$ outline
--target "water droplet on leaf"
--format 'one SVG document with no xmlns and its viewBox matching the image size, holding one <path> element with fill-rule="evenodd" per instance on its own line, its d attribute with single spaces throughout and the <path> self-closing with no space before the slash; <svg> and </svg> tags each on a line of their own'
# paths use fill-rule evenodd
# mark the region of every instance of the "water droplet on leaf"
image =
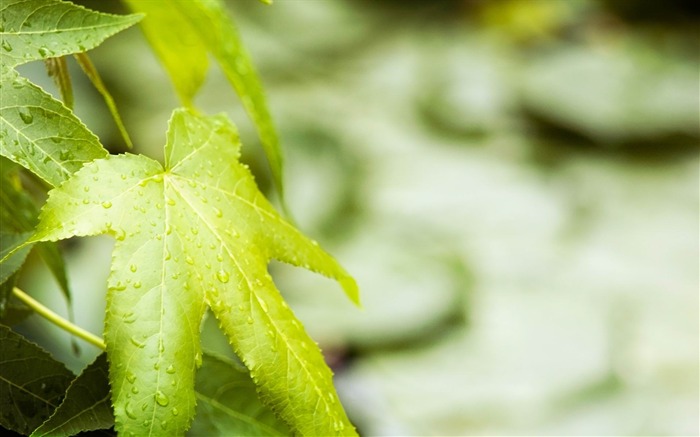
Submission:
<svg viewBox="0 0 700 437">
<path fill-rule="evenodd" d="M 101 203 L 101 204 L 103 208 L 108 209 L 112 207 L 112 203 L 109 201 L 105 201 Z"/>
<path fill-rule="evenodd" d="M 18 112 L 21 119 L 25 124 L 31 124 L 33 121 L 33 116 L 29 110 L 29 109 L 25 107 L 21 107 Z"/>
<path fill-rule="evenodd" d="M 155 399 L 159 406 L 166 406 L 169 404 L 169 400 L 167 396 L 160 391 L 157 391 L 155 395 Z"/>
<path fill-rule="evenodd" d="M 216 275 L 216 276 L 219 281 L 223 283 L 227 283 L 229 280 L 229 273 L 223 270 L 219 270 Z"/>
</svg>

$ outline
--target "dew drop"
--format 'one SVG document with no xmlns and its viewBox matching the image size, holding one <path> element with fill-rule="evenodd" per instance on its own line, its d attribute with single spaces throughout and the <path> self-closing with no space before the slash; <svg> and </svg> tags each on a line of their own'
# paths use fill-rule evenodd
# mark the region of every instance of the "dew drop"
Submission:
<svg viewBox="0 0 700 437">
<path fill-rule="evenodd" d="M 127 402 L 124 409 L 127 416 L 132 419 L 136 419 L 138 417 L 137 416 L 134 412 L 129 402 Z"/>
<path fill-rule="evenodd" d="M 132 323 L 136 321 L 134 312 L 126 312 L 122 317 L 123 322 L 126 323 Z"/>
<path fill-rule="evenodd" d="M 186 256 L 185 261 L 187 264 L 192 265 L 194 264 L 194 260 L 190 256 Z"/>
<path fill-rule="evenodd" d="M 223 212 L 218 208 L 215 207 L 214 209 L 216 217 L 221 217 L 223 216 Z"/>
<path fill-rule="evenodd" d="M 126 289 L 127 288 L 125 284 L 120 281 L 118 281 L 116 285 L 113 288 L 117 291 L 122 291 Z"/>
<path fill-rule="evenodd" d="M 175 368 L 171 363 L 166 369 L 166 373 L 170 374 L 174 374 L 175 372 Z"/>
<path fill-rule="evenodd" d="M 132 393 L 134 394 L 138 394 L 139 392 L 139 391 L 138 387 L 134 386 L 133 386 L 131 390 Z"/>
<path fill-rule="evenodd" d="M 120 229 L 121 230 L 115 230 L 115 239 L 118 241 L 122 241 L 125 239 L 126 235 L 125 231 Z"/>
<path fill-rule="evenodd" d="M 46 57 L 50 55 L 50 52 L 47 47 L 43 47 L 43 46 L 38 49 L 38 53 L 43 57 Z"/>
<path fill-rule="evenodd" d="M 219 270 L 216 275 L 216 276 L 219 281 L 223 283 L 227 283 L 229 280 L 229 273 L 223 270 Z"/>
<path fill-rule="evenodd" d="M 138 268 L 135 264 L 131 264 L 130 267 L 130 271 L 132 272 L 136 272 Z"/>
<path fill-rule="evenodd" d="M 179 410 L 177 408 L 173 408 L 171 411 L 171 414 L 174 416 L 178 416 L 179 414 Z"/>
<path fill-rule="evenodd" d="M 160 425 L 162 429 L 166 429 L 168 425 L 168 421 L 166 420 L 162 420 L 160 423 Z"/>
<path fill-rule="evenodd" d="M 198 369 L 199 368 L 202 366 L 202 354 L 199 352 L 198 351 L 195 355 L 195 365 Z"/>
<path fill-rule="evenodd" d="M 135 381 L 136 380 L 136 376 L 131 372 L 127 372 L 126 377 L 126 379 L 129 383 L 133 384 Z"/>
<path fill-rule="evenodd" d="M 247 319 L 247 323 L 249 324 L 253 324 L 254 322 L 253 318 L 252 317 L 248 317 Z"/>
<path fill-rule="evenodd" d="M 140 281 L 136 281 L 133 283 L 133 287 L 137 289 L 141 288 L 142 285 Z"/>
<path fill-rule="evenodd" d="M 169 404 L 169 400 L 167 396 L 160 391 L 157 391 L 155 395 L 155 399 L 159 406 L 166 406 Z"/>
<path fill-rule="evenodd" d="M 22 120 L 25 124 L 31 124 L 33 121 L 33 116 L 27 107 L 23 107 L 19 109 L 19 115 Z"/>
<path fill-rule="evenodd" d="M 176 204 L 175 200 L 174 200 L 170 198 L 168 198 L 166 203 L 170 206 L 172 206 L 176 205 Z"/>
<path fill-rule="evenodd" d="M 153 368 L 153 369 L 157 371 L 160 370 L 160 364 L 161 363 L 158 362 L 154 363 Z"/>
<path fill-rule="evenodd" d="M 109 201 L 105 201 L 101 203 L 101 204 L 103 208 L 108 209 L 112 207 L 112 203 Z"/>
<path fill-rule="evenodd" d="M 9 42 L 9 41 L 3 39 L 2 43 L 2 47 L 5 51 L 10 52 L 14 49 L 13 48 Z"/>
<path fill-rule="evenodd" d="M 135 346 L 139 348 L 143 348 L 145 347 L 145 343 L 138 341 L 135 336 L 134 338 L 133 335 L 130 339 L 130 342 Z"/>
</svg>

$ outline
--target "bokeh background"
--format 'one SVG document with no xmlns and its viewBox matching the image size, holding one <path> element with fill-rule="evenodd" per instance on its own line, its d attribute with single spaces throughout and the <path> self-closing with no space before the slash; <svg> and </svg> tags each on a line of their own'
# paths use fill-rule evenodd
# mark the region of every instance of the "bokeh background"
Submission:
<svg viewBox="0 0 700 437">
<path fill-rule="evenodd" d="M 235 0 L 229 5 L 263 80 L 285 150 L 288 200 L 298 225 L 332 252 L 356 277 L 361 287 L 364 310 L 353 308 L 332 281 L 277 263 L 270 267 L 280 289 L 328 357 L 348 413 L 363 435 L 409 436 L 448 435 L 699 435 L 699 272 L 700 8 L 695 1 L 559 0 L 383 0 L 277 0 L 271 7 L 252 0 Z M 136 27 L 107 41 L 91 55 L 116 99 L 139 153 L 161 158 L 167 119 L 177 102 L 172 86 Z M 105 284 L 113 242 L 101 237 L 66 243 L 77 323 L 98 334 L 102 330 Z M 246 157 L 261 187 L 274 197 L 256 132 L 216 66 L 196 103 L 208 113 L 227 112 L 240 127 Z M 74 79 L 77 112 L 115 154 L 125 147 L 99 95 L 76 69 Z M 80 343 L 81 354 L 71 354 L 69 336 L 33 315 L 19 327 L 77 371 L 99 351 Z M 48 273 L 38 263 L 21 285 L 63 315 L 67 308 Z M 210 320 L 204 327 L 208 348 L 227 350 Z M 54 92 L 40 64 L 25 67 L 22 72 Z M 95 9 L 120 12 L 118 2 L 81 2 Z"/>
</svg>

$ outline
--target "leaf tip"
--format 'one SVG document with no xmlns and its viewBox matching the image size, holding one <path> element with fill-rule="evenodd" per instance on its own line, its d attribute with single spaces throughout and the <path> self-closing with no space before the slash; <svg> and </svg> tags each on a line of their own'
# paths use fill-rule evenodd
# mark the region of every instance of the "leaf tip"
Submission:
<svg viewBox="0 0 700 437">
<path fill-rule="evenodd" d="M 361 303 L 359 293 L 359 288 L 355 280 L 351 276 L 347 275 L 338 279 L 341 286 L 348 297 L 358 308 L 363 308 Z"/>
</svg>

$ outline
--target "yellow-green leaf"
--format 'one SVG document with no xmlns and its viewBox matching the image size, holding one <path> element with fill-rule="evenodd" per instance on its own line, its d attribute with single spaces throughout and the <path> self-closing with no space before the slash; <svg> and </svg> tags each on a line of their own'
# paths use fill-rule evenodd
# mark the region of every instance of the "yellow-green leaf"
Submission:
<svg viewBox="0 0 700 437">
<path fill-rule="evenodd" d="M 357 285 L 335 259 L 281 218 L 259 191 L 248 169 L 238 162 L 240 146 L 236 129 L 225 116 L 201 117 L 187 110 L 177 110 L 171 119 L 165 151 L 165 166 L 147 157 L 127 154 L 99 159 L 86 165 L 62 186 L 51 191 L 33 241 L 57 240 L 77 235 L 111 234 L 116 240 L 108 286 L 108 303 L 105 332 L 117 431 L 139 435 L 180 435 L 187 429 L 194 413 L 194 370 L 201 361 L 199 327 L 206 305 L 210 306 L 259 389 L 261 400 L 297 433 L 309 435 L 355 435 L 354 429 L 345 415 L 334 388 L 331 375 L 320 352 L 282 298 L 266 269 L 271 258 L 303 267 L 338 280 L 352 301 L 358 302 Z"/>
</svg>

